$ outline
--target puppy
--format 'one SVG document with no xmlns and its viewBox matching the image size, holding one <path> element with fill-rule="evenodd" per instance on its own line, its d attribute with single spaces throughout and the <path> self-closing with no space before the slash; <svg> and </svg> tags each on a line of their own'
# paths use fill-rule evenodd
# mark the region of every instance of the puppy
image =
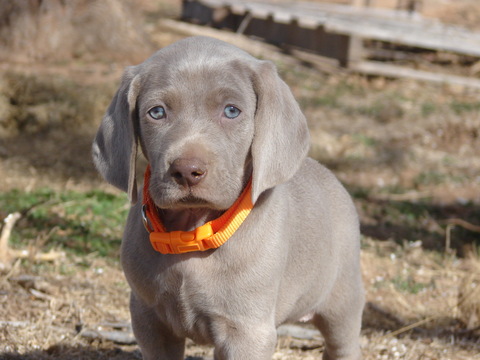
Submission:
<svg viewBox="0 0 480 360">
<path fill-rule="evenodd" d="M 354 206 L 348 194 L 330 171 L 307 156 L 309 137 L 306 120 L 288 87 L 279 77 L 272 62 L 258 60 L 232 45 L 206 37 L 191 37 L 164 48 L 143 63 L 126 69 L 121 84 L 104 117 L 93 144 L 93 156 L 97 169 L 107 181 L 128 193 L 133 204 L 125 228 L 120 259 L 132 290 L 130 306 L 133 330 L 145 359 L 178 360 L 184 358 L 185 338 L 190 338 L 200 344 L 214 344 L 215 360 L 271 360 L 276 344 L 276 326 L 309 316 L 325 338 L 324 359 L 361 359 L 359 336 L 364 299 L 359 260 L 359 224 Z M 135 165 L 138 143 L 149 164 L 145 175 L 141 201 L 137 201 Z"/>
</svg>

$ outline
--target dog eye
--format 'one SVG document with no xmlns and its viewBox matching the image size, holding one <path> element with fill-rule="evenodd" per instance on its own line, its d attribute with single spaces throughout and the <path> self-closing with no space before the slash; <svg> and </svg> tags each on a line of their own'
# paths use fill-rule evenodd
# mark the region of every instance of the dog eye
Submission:
<svg viewBox="0 0 480 360">
<path fill-rule="evenodd" d="M 162 119 L 166 117 L 166 112 L 163 106 L 156 106 L 154 107 L 148 111 L 148 115 L 152 118 L 156 120 L 158 120 Z"/>
<path fill-rule="evenodd" d="M 232 119 L 233 119 L 239 116 L 241 112 L 241 110 L 236 107 L 232 105 L 227 105 L 224 110 L 224 114 L 227 118 Z"/>
</svg>

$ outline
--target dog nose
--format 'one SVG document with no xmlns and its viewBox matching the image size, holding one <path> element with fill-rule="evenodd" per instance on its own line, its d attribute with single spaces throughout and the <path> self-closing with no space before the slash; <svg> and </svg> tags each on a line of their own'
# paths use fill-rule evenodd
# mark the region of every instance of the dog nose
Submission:
<svg viewBox="0 0 480 360">
<path fill-rule="evenodd" d="M 174 160 L 170 167 L 170 174 L 175 181 L 180 185 L 189 187 L 197 185 L 205 178 L 207 172 L 207 168 L 206 164 L 202 161 L 196 158 L 184 159 L 183 158 Z"/>
</svg>

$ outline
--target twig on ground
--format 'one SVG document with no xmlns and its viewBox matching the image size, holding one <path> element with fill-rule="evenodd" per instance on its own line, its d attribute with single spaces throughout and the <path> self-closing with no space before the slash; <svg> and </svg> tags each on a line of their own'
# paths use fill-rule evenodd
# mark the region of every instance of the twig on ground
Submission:
<svg viewBox="0 0 480 360">
<path fill-rule="evenodd" d="M 445 315 L 433 315 L 406 326 L 404 326 L 392 332 L 386 334 L 381 337 L 394 337 L 401 334 L 425 324 L 441 318 Z M 458 302 L 454 305 L 448 308 L 452 311 L 460 306 L 472 297 L 475 293 L 477 289 L 474 289 L 468 293 L 458 300 Z"/>
<path fill-rule="evenodd" d="M 480 233 L 480 226 L 478 225 L 473 224 L 469 222 L 459 218 L 453 218 L 443 221 L 449 225 L 457 225 L 462 227 L 470 231 Z"/>
<path fill-rule="evenodd" d="M 51 262 L 65 257 L 65 252 L 61 251 L 54 251 L 52 250 L 45 253 L 39 253 L 33 252 L 29 250 L 9 250 L 13 258 L 20 259 L 31 259 L 35 261 Z"/>
<path fill-rule="evenodd" d="M 447 224 L 445 231 L 445 246 L 447 254 L 452 252 L 451 247 L 451 233 L 452 229 L 456 226 L 460 226 L 470 231 L 475 232 L 479 232 L 480 234 L 480 226 L 471 223 L 459 218 L 453 218 L 445 220 L 442 222 Z"/>
<path fill-rule="evenodd" d="M 415 201 L 417 200 L 430 198 L 432 196 L 431 194 L 427 192 L 410 191 L 405 193 L 399 194 L 378 194 L 371 197 L 375 200 L 392 201 Z"/>
<path fill-rule="evenodd" d="M 299 326 L 291 324 L 285 324 L 280 326 L 277 330 L 277 335 L 280 336 L 291 337 L 299 339 L 308 340 L 312 340 L 320 338 L 320 333 L 315 329 L 309 329 Z"/>
<path fill-rule="evenodd" d="M 136 340 L 131 332 L 119 331 L 90 330 L 83 330 L 79 335 L 83 337 L 89 339 L 98 339 L 111 341 L 115 343 L 120 344 L 129 345 L 136 344 Z"/>
<path fill-rule="evenodd" d="M 31 250 L 14 250 L 9 247 L 9 240 L 13 229 L 16 222 L 22 217 L 22 213 L 18 212 L 15 212 L 8 215 L 4 220 L 4 225 L 1 232 L 0 239 L 0 269 L 10 269 L 13 261 L 17 259 L 24 259 L 29 258 L 35 261 L 54 261 L 65 256 L 65 252 L 54 251 L 50 251 L 46 253 L 41 253 Z M 59 228 L 55 227 L 45 236 L 44 242 Z"/>
<path fill-rule="evenodd" d="M 31 325 L 31 323 L 27 321 L 0 321 L 0 327 L 8 326 L 15 327 L 25 327 Z"/>
<path fill-rule="evenodd" d="M 10 263 L 11 257 L 10 250 L 8 244 L 11 233 L 16 222 L 21 218 L 21 214 L 19 212 L 15 212 L 8 215 L 4 220 L 4 225 L 0 237 L 0 264 L 3 264 L 5 266 Z"/>
</svg>

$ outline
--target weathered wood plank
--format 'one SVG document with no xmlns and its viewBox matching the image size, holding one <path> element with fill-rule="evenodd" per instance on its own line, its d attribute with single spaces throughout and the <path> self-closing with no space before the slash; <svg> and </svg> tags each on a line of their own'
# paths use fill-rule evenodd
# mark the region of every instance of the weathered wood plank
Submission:
<svg viewBox="0 0 480 360">
<path fill-rule="evenodd" d="M 351 68 L 351 70 L 360 72 L 365 74 L 378 75 L 395 78 L 407 78 L 425 81 L 441 83 L 464 86 L 466 87 L 480 89 L 480 79 L 470 78 L 446 74 L 429 72 L 427 71 L 418 70 L 384 63 L 371 61 L 363 61 L 354 64 Z"/>
<path fill-rule="evenodd" d="M 351 19 L 331 18 L 324 25 L 328 31 L 352 35 L 368 39 L 377 40 L 399 44 L 440 51 L 447 51 L 460 54 L 480 57 L 480 34 L 470 33 L 454 27 L 450 27 L 431 24 L 424 24 L 421 26 L 413 26 L 410 24 L 401 24 L 384 21 L 371 22 L 366 20 L 358 19 L 355 23 Z"/>
<path fill-rule="evenodd" d="M 217 0 L 194 1 L 214 7 L 228 7 L 237 15 L 243 16 L 248 14 L 254 18 L 263 19 L 272 19 L 276 22 L 286 24 L 295 20 L 299 26 L 313 29 L 322 26 L 329 32 L 368 39 L 376 40 L 440 51 L 447 51 L 467 55 L 480 57 L 480 33 L 471 32 L 458 27 L 443 25 L 435 21 L 424 19 L 419 16 L 409 16 L 407 12 L 367 8 L 361 8 L 345 5 L 341 5 L 297 2 L 293 3 L 275 3 L 251 1 Z"/>
<path fill-rule="evenodd" d="M 264 39 L 268 42 L 279 45 L 287 45 L 333 59 L 341 66 L 364 73 L 396 77 L 405 77 L 454 84 L 476 88 L 480 88 L 480 79 L 476 79 L 417 70 L 377 62 L 365 61 L 369 52 L 363 48 L 363 40 L 373 40 L 437 51 L 443 51 L 480 58 L 480 32 L 470 32 L 463 28 L 445 25 L 405 11 L 378 9 L 333 4 L 297 2 L 277 2 L 245 0 L 184 0 L 184 18 L 190 18 L 200 23 L 222 28 L 226 27 L 245 35 L 253 35 Z M 219 16 L 219 8 L 224 16 Z"/>
</svg>

